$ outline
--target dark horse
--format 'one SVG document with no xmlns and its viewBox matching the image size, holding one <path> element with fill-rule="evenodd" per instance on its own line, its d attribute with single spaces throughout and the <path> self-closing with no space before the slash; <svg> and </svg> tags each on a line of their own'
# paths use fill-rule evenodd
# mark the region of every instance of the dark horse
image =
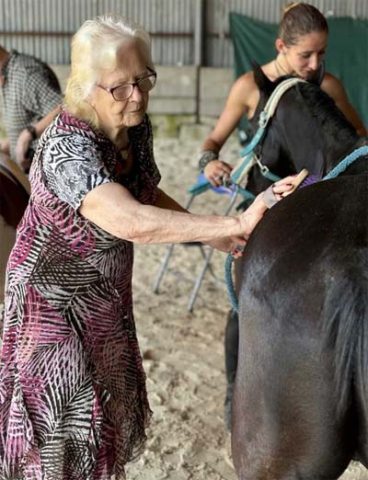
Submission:
<svg viewBox="0 0 368 480">
<path fill-rule="evenodd" d="M 279 203 L 268 212 L 252 234 L 242 260 L 242 275 L 239 296 L 239 352 L 232 414 L 232 448 L 234 464 L 240 480 L 332 480 L 338 478 L 354 457 L 368 468 L 368 159 L 365 155 L 335 179 L 319 182 L 301 189 Z M 275 153 L 297 171 L 305 167 L 313 174 L 324 175 L 357 146 L 364 144 L 330 98 L 313 84 L 299 84 L 287 92 L 281 100 L 266 137 L 264 149 L 269 141 Z M 268 80 L 263 79 L 269 89 L 273 88 Z M 277 168 L 269 168 L 277 174 Z"/>
</svg>

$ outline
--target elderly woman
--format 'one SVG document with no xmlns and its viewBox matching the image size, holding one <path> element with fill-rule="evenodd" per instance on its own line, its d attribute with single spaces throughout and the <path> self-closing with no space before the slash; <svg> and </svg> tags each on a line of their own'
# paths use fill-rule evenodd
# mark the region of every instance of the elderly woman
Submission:
<svg viewBox="0 0 368 480">
<path fill-rule="evenodd" d="M 158 188 L 160 175 L 153 159 L 151 126 L 146 114 L 149 92 L 155 85 L 156 76 L 150 55 L 149 38 L 142 29 L 119 18 L 103 17 L 84 23 L 73 39 L 70 77 L 67 85 L 64 109 L 42 136 L 31 170 L 32 195 L 18 231 L 17 239 L 8 262 L 5 321 L 0 368 L 0 475 L 2 479 L 44 480 L 106 480 L 115 475 L 116 480 L 125 478 L 124 465 L 142 449 L 150 414 L 142 365 L 133 318 L 131 284 L 134 243 L 202 241 L 226 251 L 233 250 L 236 244 L 243 244 L 267 208 L 260 195 L 248 211 L 237 217 L 200 216 L 187 213 L 172 199 Z M 288 178 L 273 189 L 279 196 L 291 188 Z"/>
</svg>

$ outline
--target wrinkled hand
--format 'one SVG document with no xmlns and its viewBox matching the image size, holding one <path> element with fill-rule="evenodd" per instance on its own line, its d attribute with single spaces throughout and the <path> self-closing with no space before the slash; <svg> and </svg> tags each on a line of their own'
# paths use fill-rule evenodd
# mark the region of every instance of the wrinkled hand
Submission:
<svg viewBox="0 0 368 480">
<path fill-rule="evenodd" d="M 241 223 L 241 228 L 245 239 L 248 239 L 253 230 L 258 223 L 262 218 L 264 214 L 268 209 L 268 208 L 263 198 L 263 192 L 258 195 L 250 206 L 238 217 Z"/>
<path fill-rule="evenodd" d="M 206 244 L 217 250 L 228 253 L 232 254 L 234 258 L 238 258 L 242 256 L 244 249 L 246 245 L 246 239 L 241 237 L 227 237 L 222 239 L 212 240 Z"/>
<path fill-rule="evenodd" d="M 218 160 L 213 160 L 207 164 L 204 170 L 204 176 L 208 179 L 212 186 L 219 186 L 224 184 L 229 178 L 233 167 L 225 162 Z"/>
<path fill-rule="evenodd" d="M 262 218 L 265 212 L 276 203 L 294 191 L 295 187 L 294 181 L 297 175 L 292 175 L 278 181 L 272 185 L 265 191 L 259 194 L 247 210 L 238 217 L 241 222 L 242 230 L 245 238 L 248 239 L 254 228 Z"/>
<path fill-rule="evenodd" d="M 5 138 L 0 140 L 0 152 L 1 152 L 7 155 L 10 155 L 10 143 L 8 138 Z"/>
<path fill-rule="evenodd" d="M 295 181 L 298 175 L 292 175 L 280 180 L 271 185 L 268 189 L 262 192 L 264 202 L 265 202 L 269 209 L 279 201 L 287 196 L 293 192 L 296 188 Z"/>
<path fill-rule="evenodd" d="M 23 171 L 28 171 L 30 166 L 31 161 L 27 157 L 27 153 L 29 149 L 32 140 L 32 136 L 28 130 L 24 129 L 20 134 L 17 140 L 17 143 L 15 149 L 15 160 L 17 164 L 21 167 Z"/>
</svg>

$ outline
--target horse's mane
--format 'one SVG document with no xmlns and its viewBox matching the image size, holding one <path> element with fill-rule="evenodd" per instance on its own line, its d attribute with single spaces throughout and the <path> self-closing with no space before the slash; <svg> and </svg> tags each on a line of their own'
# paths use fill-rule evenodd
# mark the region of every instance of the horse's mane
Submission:
<svg viewBox="0 0 368 480">
<path fill-rule="evenodd" d="M 336 105 L 333 99 L 316 85 L 312 83 L 301 83 L 296 86 L 304 100 L 304 103 L 310 113 L 317 121 L 323 131 L 325 138 L 332 142 L 336 142 L 337 137 L 340 144 L 344 144 L 349 145 L 357 141 L 357 137 L 356 130 Z"/>
<path fill-rule="evenodd" d="M 324 137 L 331 146 L 335 143 L 337 137 L 340 145 L 346 144 L 346 146 L 354 144 L 357 140 L 357 136 L 355 128 L 349 122 L 330 96 L 321 89 L 320 86 L 312 82 L 299 83 L 293 90 L 299 92 L 303 100 L 302 104 L 316 120 L 323 132 Z M 273 82 L 263 73 L 261 66 L 253 62 L 254 79 L 260 90 L 264 95 L 265 100 L 269 97 L 275 88 L 283 81 L 288 78 L 292 78 L 292 76 L 283 76 Z"/>
</svg>

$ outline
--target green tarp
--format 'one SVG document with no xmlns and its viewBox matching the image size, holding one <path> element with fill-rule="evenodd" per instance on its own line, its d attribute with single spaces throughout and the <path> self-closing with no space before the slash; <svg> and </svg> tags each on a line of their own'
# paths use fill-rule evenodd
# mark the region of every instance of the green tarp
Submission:
<svg viewBox="0 0 368 480">
<path fill-rule="evenodd" d="M 351 102 L 367 126 L 368 124 L 368 20 L 355 20 L 351 18 L 329 18 L 328 22 L 330 31 L 328 48 L 326 55 L 326 70 L 340 79 L 344 85 Z M 278 28 L 276 24 L 265 23 L 237 13 L 230 13 L 230 32 L 234 48 L 235 60 L 235 71 L 236 77 L 251 69 L 253 60 L 261 65 L 275 58 L 276 51 L 274 45 Z"/>
</svg>

